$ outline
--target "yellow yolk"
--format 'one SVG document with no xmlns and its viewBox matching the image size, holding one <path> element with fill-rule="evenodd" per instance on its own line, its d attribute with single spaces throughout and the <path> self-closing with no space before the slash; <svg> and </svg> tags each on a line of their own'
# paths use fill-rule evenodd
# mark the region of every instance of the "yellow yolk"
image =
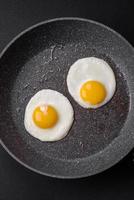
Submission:
<svg viewBox="0 0 134 200">
<path fill-rule="evenodd" d="M 89 103 L 93 105 L 96 105 L 103 102 L 106 96 L 106 91 L 105 86 L 101 83 L 97 81 L 87 81 L 87 82 L 83 84 L 80 90 L 80 96 L 83 100 L 84 101 Z"/>
<path fill-rule="evenodd" d="M 49 105 L 44 105 L 36 107 L 33 113 L 33 120 L 36 126 L 38 126 L 40 128 L 44 129 L 51 128 L 57 123 L 58 119 L 58 114 L 55 108 Z"/>
</svg>

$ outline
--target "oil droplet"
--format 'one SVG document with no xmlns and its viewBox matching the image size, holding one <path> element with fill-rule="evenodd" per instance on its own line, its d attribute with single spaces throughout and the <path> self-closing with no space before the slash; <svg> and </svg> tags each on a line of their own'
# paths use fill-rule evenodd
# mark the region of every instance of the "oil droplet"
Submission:
<svg viewBox="0 0 134 200">
<path fill-rule="evenodd" d="M 49 70 L 50 73 L 53 73 L 55 71 L 53 70 Z"/>
<path fill-rule="evenodd" d="M 56 46 L 56 45 L 52 46 L 51 48 L 50 61 L 52 61 L 54 57 L 54 53 Z"/>
<path fill-rule="evenodd" d="M 80 143 L 79 143 L 82 148 L 84 147 L 82 146 L 84 146 L 82 142 L 80 140 Z"/>
<path fill-rule="evenodd" d="M 56 46 L 57 45 L 52 45 L 54 46 L 50 47 L 50 49 L 47 49 L 46 54 L 49 54 L 45 56 L 43 56 L 43 59 L 46 61 L 43 63 L 47 64 L 53 60 L 54 58 L 54 53 Z"/>
<path fill-rule="evenodd" d="M 58 47 L 59 49 L 63 49 L 64 46 L 61 44 L 59 44 Z"/>
<path fill-rule="evenodd" d="M 59 66 L 58 69 L 59 73 L 61 70 Z"/>
<path fill-rule="evenodd" d="M 46 73 L 42 75 L 41 78 L 43 79 L 47 74 L 48 73 Z"/>
<path fill-rule="evenodd" d="M 23 89 L 27 89 L 29 85 L 29 83 L 25 85 Z"/>
</svg>

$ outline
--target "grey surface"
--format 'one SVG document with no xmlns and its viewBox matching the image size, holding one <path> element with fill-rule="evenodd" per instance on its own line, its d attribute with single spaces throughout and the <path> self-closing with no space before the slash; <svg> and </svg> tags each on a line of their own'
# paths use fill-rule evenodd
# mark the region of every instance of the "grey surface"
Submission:
<svg viewBox="0 0 134 200">
<path fill-rule="evenodd" d="M 42 173 L 54 176 L 63 177 L 79 177 L 93 174 L 108 168 L 122 158 L 133 146 L 133 135 L 131 131 L 133 127 L 128 125 L 131 123 L 133 111 L 131 107 L 127 120 L 126 119 L 129 107 L 129 93 L 134 94 L 132 93 L 133 87 L 132 66 L 134 57 L 132 48 L 126 41 L 105 27 L 93 22 L 80 20 L 67 20 L 53 21 L 49 24 L 43 24 L 26 33 L 13 44 L 2 58 L 0 63 L 3 69 L 0 79 L 1 88 L 5 95 L 0 99 L 8 109 L 4 113 L 5 107 L 1 105 L 1 113 L 2 113 L 0 126 L 3 128 L 2 136 L 2 140 L 12 153 L 23 162 L 36 170 L 38 170 Z M 25 132 L 23 124 L 23 119 L 25 107 L 29 99 L 40 89 L 48 87 L 59 91 L 66 95 L 70 100 L 75 110 L 76 120 L 69 134 L 65 139 L 55 143 L 43 143 L 31 137 Z M 103 58 L 110 64 L 114 71 L 117 79 L 117 90 L 115 95 L 110 103 L 97 110 L 86 110 L 77 105 L 69 95 L 67 91 L 65 79 L 70 65 L 78 58 L 88 56 L 95 56 Z M 129 132 L 126 128 L 129 127 Z M 126 122 L 124 126 L 125 119 Z"/>
</svg>

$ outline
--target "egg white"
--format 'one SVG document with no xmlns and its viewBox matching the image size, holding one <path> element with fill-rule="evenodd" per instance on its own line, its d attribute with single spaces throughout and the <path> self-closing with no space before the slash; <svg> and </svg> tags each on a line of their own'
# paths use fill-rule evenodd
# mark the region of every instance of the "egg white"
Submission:
<svg viewBox="0 0 134 200">
<path fill-rule="evenodd" d="M 24 119 L 24 125 L 27 131 L 28 132 L 33 136 L 36 138 L 37 138 L 42 141 L 56 141 L 61 139 L 65 137 L 67 134 L 73 122 L 74 117 L 74 112 L 71 104 L 67 98 L 62 94 L 56 91 L 48 89 L 44 89 L 36 93 L 30 100 L 26 107 Z M 54 127 L 46 129 L 43 129 L 36 126 L 32 118 L 32 115 L 35 108 L 45 104 L 47 104 L 53 106 L 57 111 L 59 117 L 58 121 Z"/>
<path fill-rule="evenodd" d="M 86 57 L 88 58 L 84 58 L 77 60 L 70 68 L 67 77 L 67 82 L 68 90 L 71 95 L 78 104 L 85 108 L 97 108 L 105 104 L 111 99 L 114 94 L 116 87 L 116 82 L 114 73 L 108 63 L 103 60 L 99 58 L 93 57 Z M 105 100 L 101 103 L 96 105 L 91 105 L 90 103 L 83 101 L 81 97 L 80 96 L 80 89 L 83 84 L 90 80 L 92 80 L 101 82 L 105 87 L 107 92 Z"/>
</svg>

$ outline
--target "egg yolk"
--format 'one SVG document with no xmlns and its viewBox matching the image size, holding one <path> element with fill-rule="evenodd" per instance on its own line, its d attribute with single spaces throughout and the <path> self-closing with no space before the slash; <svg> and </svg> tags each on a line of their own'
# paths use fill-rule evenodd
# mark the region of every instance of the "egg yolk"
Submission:
<svg viewBox="0 0 134 200">
<path fill-rule="evenodd" d="M 95 105 L 99 104 L 103 102 L 106 96 L 106 91 L 105 86 L 101 83 L 97 81 L 87 81 L 87 82 L 83 84 L 80 90 L 80 96 L 83 100 L 84 101 L 90 103 L 91 105 Z"/>
<path fill-rule="evenodd" d="M 58 114 L 55 108 L 50 105 L 44 105 L 36 107 L 33 113 L 33 120 L 36 126 L 38 126 L 38 127 L 43 129 L 52 128 L 57 123 L 58 119 Z"/>
</svg>

